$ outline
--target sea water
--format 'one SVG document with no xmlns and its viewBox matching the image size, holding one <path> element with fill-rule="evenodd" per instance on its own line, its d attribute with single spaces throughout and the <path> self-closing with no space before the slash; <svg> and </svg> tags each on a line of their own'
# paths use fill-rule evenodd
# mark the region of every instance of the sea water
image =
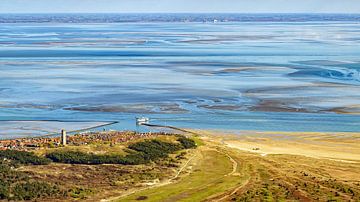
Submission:
<svg viewBox="0 0 360 202">
<path fill-rule="evenodd" d="M 212 129 L 291 131 L 341 131 L 360 132 L 360 20 L 340 21 L 242 21 L 213 23 L 208 21 L 181 22 L 177 21 L 143 22 L 82 22 L 50 22 L 14 22 L 0 23 L 0 120 L 48 120 L 71 121 L 93 121 L 97 122 L 120 121 L 106 129 L 129 130 L 137 129 L 134 117 L 149 116 L 151 123 L 189 128 Z"/>
</svg>

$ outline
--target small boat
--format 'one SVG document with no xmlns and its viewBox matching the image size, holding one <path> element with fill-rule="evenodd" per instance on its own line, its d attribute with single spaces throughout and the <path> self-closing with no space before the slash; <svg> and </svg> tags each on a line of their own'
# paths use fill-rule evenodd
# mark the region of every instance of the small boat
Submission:
<svg viewBox="0 0 360 202">
<path fill-rule="evenodd" d="M 136 124 L 139 125 L 148 124 L 149 122 L 149 118 L 145 117 L 137 117 L 136 120 Z"/>
</svg>

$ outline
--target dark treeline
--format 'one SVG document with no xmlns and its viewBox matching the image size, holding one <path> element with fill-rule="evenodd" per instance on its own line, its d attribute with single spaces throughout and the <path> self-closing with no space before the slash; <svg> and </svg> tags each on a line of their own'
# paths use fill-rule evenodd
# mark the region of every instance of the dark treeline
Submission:
<svg viewBox="0 0 360 202">
<path fill-rule="evenodd" d="M 5 151 L 0 151 L 0 159 L 4 161 L 5 160 L 9 160 L 14 162 L 12 163 L 15 163 L 27 165 L 42 165 L 49 164 L 51 161 L 49 159 L 42 157 L 37 156 L 34 154 L 30 152 L 21 151 L 13 150 L 3 150 Z"/>
<path fill-rule="evenodd" d="M 128 148 L 143 154 L 142 156 L 146 161 L 155 160 L 159 158 L 164 158 L 168 156 L 168 154 L 172 153 L 179 150 L 183 149 L 183 147 L 179 144 L 165 142 L 157 140 L 147 140 L 149 141 L 140 142 L 129 145 L 129 147 Z"/>
<path fill-rule="evenodd" d="M 189 138 L 187 138 L 183 136 L 182 136 L 178 138 L 179 143 L 180 142 L 184 149 L 187 149 L 196 148 L 196 144 L 195 141 Z"/>
<path fill-rule="evenodd" d="M 94 164 L 92 165 L 101 164 L 116 164 L 131 165 L 135 165 L 139 164 L 146 163 L 142 155 L 138 154 L 132 154 L 124 156 L 114 155 L 100 155 L 90 154 L 82 152 L 76 151 L 58 151 L 56 152 L 48 153 L 46 157 L 50 159 L 55 162 L 73 164 Z"/>
</svg>

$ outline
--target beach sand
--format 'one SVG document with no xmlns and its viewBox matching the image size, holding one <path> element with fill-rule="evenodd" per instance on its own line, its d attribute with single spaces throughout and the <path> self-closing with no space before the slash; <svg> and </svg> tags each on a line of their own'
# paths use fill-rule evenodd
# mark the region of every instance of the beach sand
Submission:
<svg viewBox="0 0 360 202">
<path fill-rule="evenodd" d="M 298 155 L 316 158 L 322 158 L 341 161 L 360 162 L 360 133 L 333 133 L 311 132 L 298 132 L 252 131 L 243 131 L 235 132 L 208 130 L 207 131 L 201 130 L 194 131 L 199 134 L 204 134 L 203 138 L 211 141 L 220 142 L 228 147 L 259 154 L 263 156 L 270 154 L 283 154 Z"/>
</svg>

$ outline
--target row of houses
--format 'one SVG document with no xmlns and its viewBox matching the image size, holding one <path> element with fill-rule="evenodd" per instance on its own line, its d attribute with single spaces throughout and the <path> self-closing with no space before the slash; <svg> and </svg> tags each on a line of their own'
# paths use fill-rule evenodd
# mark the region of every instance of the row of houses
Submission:
<svg viewBox="0 0 360 202">
<path fill-rule="evenodd" d="M 161 135 L 174 135 L 169 133 L 163 132 L 154 132 L 140 133 L 132 131 L 114 131 L 92 132 L 85 132 L 69 136 L 66 135 L 66 131 L 63 130 L 60 137 L 50 137 L 28 138 L 23 138 L 7 140 L 0 140 L 0 150 L 12 149 L 21 150 L 33 150 L 38 149 L 42 147 L 58 147 L 68 145 L 84 145 L 94 143 L 103 143 L 105 142 L 113 144 L 126 142 L 142 138 L 148 138 L 155 137 Z"/>
</svg>

